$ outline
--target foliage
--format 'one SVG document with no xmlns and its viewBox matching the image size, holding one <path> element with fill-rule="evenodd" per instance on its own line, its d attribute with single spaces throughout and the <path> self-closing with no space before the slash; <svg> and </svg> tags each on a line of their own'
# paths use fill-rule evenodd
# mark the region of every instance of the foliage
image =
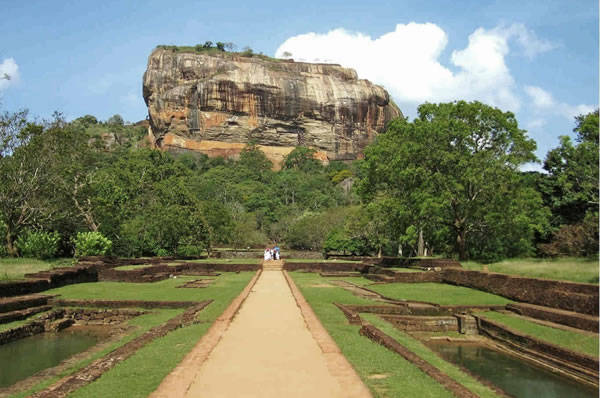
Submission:
<svg viewBox="0 0 600 398">
<path fill-rule="evenodd" d="M 468 103 L 461 101 L 453 103 L 420 105 L 419 116 L 413 123 L 399 118 L 391 124 L 386 133 L 379 136 L 374 144 L 367 148 L 360 186 L 363 200 L 369 202 L 379 193 L 395 199 L 397 211 L 396 231 L 408 231 L 411 226 L 422 233 L 427 247 L 450 247 L 453 240 L 460 259 L 481 256 L 482 252 L 474 242 L 484 247 L 488 256 L 499 257 L 532 251 L 533 234 L 545 224 L 544 212 L 537 207 L 539 200 L 534 189 L 523 184 L 518 169 L 524 163 L 535 160 L 533 153 L 535 145 L 518 126 L 513 114 L 476 102 Z M 505 231 L 518 227 L 519 234 L 506 234 Z"/>
<path fill-rule="evenodd" d="M 554 257 L 561 256 L 592 257 L 598 257 L 598 234 L 599 236 L 598 219 L 591 213 L 581 224 L 565 224 L 561 226 L 559 230 L 554 233 L 551 243 L 540 244 L 538 248 L 542 256 Z"/>
<path fill-rule="evenodd" d="M 61 238 L 59 232 L 37 231 L 28 230 L 21 233 L 16 241 L 16 246 L 20 252 L 21 256 L 29 258 L 46 259 L 54 258 L 58 250 L 58 246 Z"/>
<path fill-rule="evenodd" d="M 316 150 L 309 148 L 300 146 L 295 148 L 286 156 L 283 162 L 283 169 L 290 169 L 309 173 L 313 173 L 321 171 L 323 167 L 320 161 L 314 157 Z"/>
<path fill-rule="evenodd" d="M 103 236 L 100 232 L 79 232 L 73 239 L 73 244 L 75 248 L 75 257 L 92 256 L 105 255 L 110 253 L 112 246 L 112 241 Z"/>
</svg>

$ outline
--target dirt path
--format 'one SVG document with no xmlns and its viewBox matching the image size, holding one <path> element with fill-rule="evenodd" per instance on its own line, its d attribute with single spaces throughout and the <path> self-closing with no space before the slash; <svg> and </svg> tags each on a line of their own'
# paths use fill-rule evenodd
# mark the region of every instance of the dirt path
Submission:
<svg viewBox="0 0 600 398">
<path fill-rule="evenodd" d="M 329 336 L 327 344 L 323 344 L 325 331 L 319 323 L 316 328 L 314 314 L 305 321 L 303 313 L 307 314 L 306 304 L 301 296 L 297 303 L 281 270 L 265 268 L 237 314 L 218 343 L 207 357 L 196 362 L 187 360 L 186 369 L 194 369 L 193 377 L 170 377 L 171 381 L 165 380 L 152 396 L 219 397 L 345 397 L 371 397 L 368 390 L 339 351 Z M 200 343 L 188 356 L 192 358 Z M 298 296 L 297 287 L 292 286 Z M 319 326 L 322 330 L 315 332 Z"/>
</svg>

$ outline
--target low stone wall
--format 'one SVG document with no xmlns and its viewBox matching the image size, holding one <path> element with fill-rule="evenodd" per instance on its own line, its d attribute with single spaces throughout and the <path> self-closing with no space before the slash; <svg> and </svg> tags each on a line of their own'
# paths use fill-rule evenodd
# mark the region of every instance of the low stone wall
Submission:
<svg viewBox="0 0 600 398">
<path fill-rule="evenodd" d="M 125 309 L 104 310 L 85 308 L 66 308 L 64 312 L 64 317 L 72 319 L 77 325 L 109 325 L 121 323 L 134 317 L 147 313 L 139 310 Z"/>
<path fill-rule="evenodd" d="M 225 250 L 223 251 L 215 251 L 211 253 L 211 257 L 218 258 L 250 258 L 255 259 L 259 258 L 262 259 L 264 254 L 263 250 Z M 309 259 L 323 259 L 323 254 L 319 252 L 304 251 L 296 250 L 281 250 L 281 256 L 284 260 L 286 258 Z"/>
<path fill-rule="evenodd" d="M 287 271 L 327 272 L 361 272 L 364 270 L 364 266 L 360 263 L 338 262 L 333 263 L 313 262 L 286 262 L 282 268 Z"/>
<path fill-rule="evenodd" d="M 187 272 L 201 272 L 205 273 L 218 271 L 229 272 L 256 271 L 262 266 L 259 264 L 254 264 L 250 263 L 246 264 L 207 263 L 199 263 L 189 262 L 176 265 L 149 265 L 149 266 L 131 270 L 118 270 L 113 268 L 100 270 L 97 278 L 101 281 L 112 281 L 138 283 L 156 282 L 167 279 L 172 275 L 178 275 Z"/>
<path fill-rule="evenodd" d="M 190 301 L 153 301 L 131 300 L 112 301 L 108 300 L 86 300 L 64 299 L 55 298 L 57 299 L 50 299 L 49 304 L 62 307 L 79 307 L 102 308 L 137 308 L 152 309 L 156 308 L 169 309 L 187 308 L 198 304 L 198 302 Z M 201 302 L 206 304 L 207 306 L 213 299 Z"/>
<path fill-rule="evenodd" d="M 396 327 L 397 329 L 405 331 L 425 331 L 430 332 L 459 331 L 459 323 L 457 318 L 453 316 L 421 316 L 399 315 L 382 315 L 381 317 Z"/>
<path fill-rule="evenodd" d="M 374 272 L 370 269 L 368 274 L 363 275 L 365 278 L 370 279 L 376 282 L 389 283 L 442 283 L 442 276 L 440 272 L 427 271 L 419 272 L 394 272 L 390 270 L 384 270 L 392 273 L 392 275 L 387 274 L 384 280 L 377 277 L 383 273 L 374 270 Z"/>
<path fill-rule="evenodd" d="M 84 266 L 77 266 L 73 267 L 58 268 L 48 271 L 25 275 L 31 280 L 18 281 L 0 284 L 0 297 L 8 297 L 26 295 L 64 286 L 70 284 L 92 282 L 98 281 L 98 275 L 97 271 L 94 267 Z"/>
<path fill-rule="evenodd" d="M 503 274 L 453 269 L 446 269 L 442 272 L 442 281 L 446 283 L 473 288 L 506 297 L 513 300 L 597 316 L 599 309 L 598 285 L 586 284 L 516 276 Z"/>
<path fill-rule="evenodd" d="M 428 258 L 416 258 L 394 257 L 347 256 L 333 255 L 335 256 L 328 256 L 328 259 L 334 259 L 342 261 L 359 261 L 368 264 L 377 265 L 383 267 L 405 267 L 414 268 L 418 267 L 425 268 L 433 268 L 438 267 L 443 269 L 448 268 L 462 268 L 460 262 L 450 259 Z"/>
<path fill-rule="evenodd" d="M 48 330 L 52 330 L 52 322 L 63 318 L 64 314 L 64 309 L 58 309 L 60 310 L 53 311 L 40 317 L 40 318 L 21 326 L 0 332 L 0 345 L 12 342 L 16 340 L 34 335 Z"/>
<path fill-rule="evenodd" d="M 599 320 L 598 316 L 586 315 L 568 311 L 521 303 L 514 304 L 508 304 L 506 308 L 518 314 L 533 318 L 560 324 L 580 329 L 597 333 L 599 332 Z"/>
<path fill-rule="evenodd" d="M 534 357 L 546 363 L 582 378 L 592 383 L 598 384 L 599 368 L 600 364 L 598 358 L 576 352 L 548 343 L 541 341 L 499 323 L 488 320 L 481 317 L 476 316 L 480 332 L 495 340 L 507 345 L 512 348 Z"/>
</svg>

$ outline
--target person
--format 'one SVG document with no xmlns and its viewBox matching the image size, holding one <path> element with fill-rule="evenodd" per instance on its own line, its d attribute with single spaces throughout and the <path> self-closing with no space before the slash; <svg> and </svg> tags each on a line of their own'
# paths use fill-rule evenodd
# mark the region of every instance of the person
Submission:
<svg viewBox="0 0 600 398">
<path fill-rule="evenodd" d="M 271 257 L 269 248 L 266 248 L 264 252 L 264 260 L 267 261 L 271 260 Z"/>
<path fill-rule="evenodd" d="M 275 251 L 275 256 L 276 260 L 280 260 L 280 249 L 278 245 L 276 245 L 274 249 Z"/>
</svg>

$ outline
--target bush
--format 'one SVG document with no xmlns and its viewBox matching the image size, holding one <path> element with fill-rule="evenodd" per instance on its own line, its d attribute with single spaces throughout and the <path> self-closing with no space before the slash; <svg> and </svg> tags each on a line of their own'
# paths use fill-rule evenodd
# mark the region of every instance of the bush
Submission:
<svg viewBox="0 0 600 398">
<path fill-rule="evenodd" d="M 597 217 L 587 217 L 581 224 L 562 225 L 560 229 L 553 235 L 553 239 L 550 243 L 538 245 L 538 250 L 542 256 L 547 257 L 567 256 L 586 257 L 598 257 L 598 230 Z"/>
<path fill-rule="evenodd" d="M 112 247 L 112 241 L 103 236 L 100 232 L 79 232 L 73 240 L 75 248 L 75 257 L 90 256 L 105 255 L 109 253 Z"/>
<path fill-rule="evenodd" d="M 47 259 L 54 258 L 58 250 L 60 239 L 60 234 L 57 232 L 48 232 L 26 231 L 25 233 L 21 234 L 15 243 L 20 253 L 23 257 L 43 259 Z"/>
</svg>

